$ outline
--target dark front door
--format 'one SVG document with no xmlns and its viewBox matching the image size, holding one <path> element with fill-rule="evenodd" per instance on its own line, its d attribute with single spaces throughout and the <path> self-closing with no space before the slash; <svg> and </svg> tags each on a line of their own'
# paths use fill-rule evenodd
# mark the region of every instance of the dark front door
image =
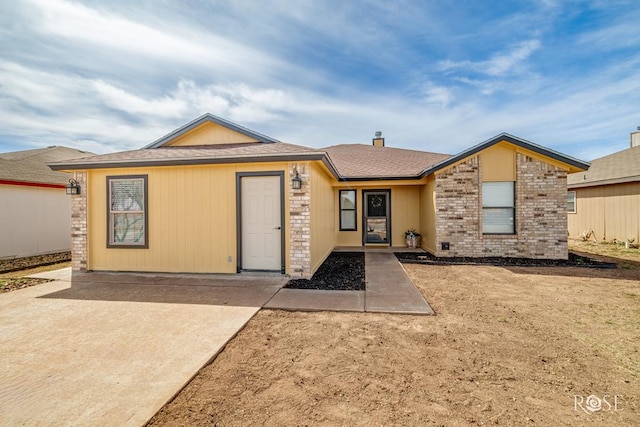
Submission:
<svg viewBox="0 0 640 427">
<path fill-rule="evenodd" d="M 364 243 L 367 244 L 371 243 L 390 244 L 390 225 L 389 221 L 390 205 L 390 196 L 389 191 L 364 191 Z"/>
</svg>

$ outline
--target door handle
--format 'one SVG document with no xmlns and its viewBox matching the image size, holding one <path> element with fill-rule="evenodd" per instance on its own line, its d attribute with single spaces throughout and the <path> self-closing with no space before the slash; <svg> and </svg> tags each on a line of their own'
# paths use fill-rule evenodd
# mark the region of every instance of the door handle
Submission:
<svg viewBox="0 0 640 427">
<path fill-rule="evenodd" d="M 281 230 L 281 227 L 279 226 L 275 227 L 274 226 L 274 230 Z"/>
</svg>

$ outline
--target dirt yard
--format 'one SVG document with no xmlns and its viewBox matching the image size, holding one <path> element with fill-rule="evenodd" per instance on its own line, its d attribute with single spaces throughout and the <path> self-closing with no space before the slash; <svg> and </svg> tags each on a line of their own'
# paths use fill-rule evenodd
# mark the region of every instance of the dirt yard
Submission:
<svg viewBox="0 0 640 427">
<path fill-rule="evenodd" d="M 522 425 L 637 425 L 640 418 L 640 268 L 636 262 L 615 270 L 545 267 L 438 266 L 406 265 L 408 273 L 438 314 L 430 317 L 342 313 L 302 313 L 262 310 L 228 345 L 223 352 L 151 421 L 151 425 Z"/>
</svg>

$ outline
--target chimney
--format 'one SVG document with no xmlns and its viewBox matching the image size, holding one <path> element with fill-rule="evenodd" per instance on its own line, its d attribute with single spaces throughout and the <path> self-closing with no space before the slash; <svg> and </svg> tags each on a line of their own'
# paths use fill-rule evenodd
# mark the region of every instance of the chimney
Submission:
<svg viewBox="0 0 640 427">
<path fill-rule="evenodd" d="M 378 146 L 383 147 L 385 146 L 385 142 L 383 136 L 382 138 L 382 133 L 381 131 L 377 131 L 375 132 L 375 136 L 373 139 L 373 146 Z M 640 132 L 638 132 L 639 136 L 640 139 Z"/>
<path fill-rule="evenodd" d="M 630 146 L 633 147 L 640 146 L 640 126 L 638 126 L 637 129 L 637 131 L 631 133 L 630 136 Z"/>
</svg>

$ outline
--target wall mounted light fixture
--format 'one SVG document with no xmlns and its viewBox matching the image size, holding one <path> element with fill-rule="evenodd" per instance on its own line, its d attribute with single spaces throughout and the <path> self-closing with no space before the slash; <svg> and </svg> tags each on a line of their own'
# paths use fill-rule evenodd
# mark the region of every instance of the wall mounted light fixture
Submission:
<svg viewBox="0 0 640 427">
<path fill-rule="evenodd" d="M 69 182 L 70 183 L 65 186 L 67 196 L 68 195 L 76 195 L 80 194 L 81 190 L 81 188 L 79 184 L 75 179 L 71 178 L 70 180 L 69 178 Z"/>
<path fill-rule="evenodd" d="M 292 179 L 292 187 L 294 190 L 298 190 L 301 189 L 302 183 L 302 179 L 301 179 L 297 170 L 298 169 L 294 170 L 295 174 L 295 175 Z"/>
</svg>

